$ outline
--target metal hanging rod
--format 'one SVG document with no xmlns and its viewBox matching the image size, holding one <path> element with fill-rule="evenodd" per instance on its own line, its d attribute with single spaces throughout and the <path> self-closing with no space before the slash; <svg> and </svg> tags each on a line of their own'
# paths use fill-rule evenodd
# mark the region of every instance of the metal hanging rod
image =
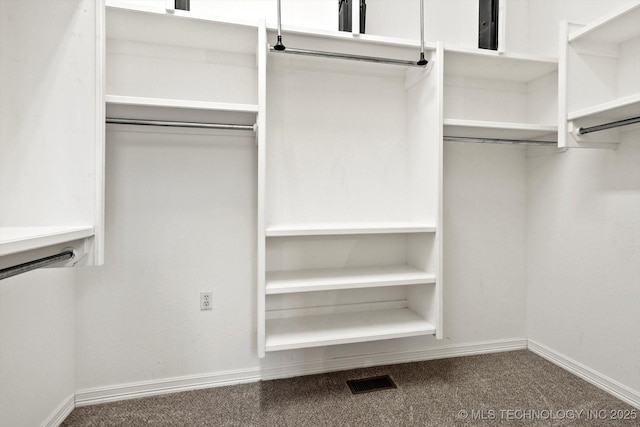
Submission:
<svg viewBox="0 0 640 427">
<path fill-rule="evenodd" d="M 198 128 L 207 129 L 230 130 L 256 131 L 256 125 L 232 124 L 204 123 L 155 120 L 129 119 L 115 118 L 106 118 L 106 124 L 113 124 L 135 125 L 152 126 L 174 127 L 187 128 Z"/>
<path fill-rule="evenodd" d="M 575 130 L 578 135 L 582 135 L 618 127 L 623 126 L 630 125 L 636 123 L 640 123 L 640 116 L 631 118 L 612 122 L 600 125 L 593 126 L 589 127 L 580 127 Z"/>
<path fill-rule="evenodd" d="M 464 137 L 444 136 L 444 141 L 451 142 L 483 143 L 488 144 L 515 144 L 524 145 L 547 146 L 553 146 L 557 145 L 557 141 L 545 141 L 529 140 L 507 139 L 485 138 Z"/>
<path fill-rule="evenodd" d="M 398 65 L 420 67 L 424 67 L 413 61 L 393 59 L 367 56 L 330 52 L 311 50 L 292 48 L 288 48 L 285 50 L 278 50 L 275 46 L 271 46 L 269 51 L 304 56 L 324 57 L 328 58 L 343 59 L 365 62 L 370 62 L 394 65 Z"/>
<path fill-rule="evenodd" d="M 0 270 L 0 280 L 37 269 L 66 260 L 74 258 L 75 254 L 73 250 L 66 250 L 58 254 L 42 258 L 10 267 L 5 268 Z"/>
<path fill-rule="evenodd" d="M 286 53 L 296 55 L 333 58 L 385 64 L 396 65 L 419 67 L 425 67 L 429 62 L 425 59 L 424 50 L 424 0 L 420 0 L 420 29 L 421 33 L 420 38 L 420 56 L 418 61 L 400 60 L 396 59 L 376 57 L 332 52 L 292 48 L 288 48 L 283 44 L 282 39 L 281 12 L 281 0 L 277 0 L 277 39 L 276 44 L 270 47 L 270 52 Z"/>
</svg>

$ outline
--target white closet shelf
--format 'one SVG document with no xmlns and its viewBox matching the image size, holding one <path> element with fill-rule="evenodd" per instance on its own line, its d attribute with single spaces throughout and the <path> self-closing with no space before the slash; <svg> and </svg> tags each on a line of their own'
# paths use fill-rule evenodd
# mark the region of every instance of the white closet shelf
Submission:
<svg viewBox="0 0 640 427">
<path fill-rule="evenodd" d="M 569 43 L 579 40 L 583 40 L 608 43 L 619 43 L 640 36 L 640 2 L 636 2 L 610 13 L 570 34 L 569 39 Z"/>
<path fill-rule="evenodd" d="M 258 109 L 257 104 L 226 103 L 220 102 L 211 102 L 158 98 L 112 95 L 105 95 L 107 117 L 115 118 L 159 120 L 170 120 L 190 122 L 233 123 L 250 125 L 255 123 Z"/>
<path fill-rule="evenodd" d="M 513 139 L 522 140 L 533 140 L 551 136 L 557 136 L 557 125 L 548 125 L 524 123 L 502 122 L 482 121 L 458 119 L 444 119 L 444 136 L 460 137 L 479 138 Z"/>
<path fill-rule="evenodd" d="M 366 288 L 420 284 L 430 284 L 435 283 L 436 279 L 435 275 L 407 265 L 395 265 L 393 266 L 380 266 L 358 267 L 313 269 L 278 271 L 271 271 L 266 273 L 266 294 L 277 294 L 346 289 Z"/>
<path fill-rule="evenodd" d="M 94 232 L 94 226 L 57 226 L 55 227 L 0 227 L 0 256 L 37 249 L 58 244 L 69 242 L 93 236 Z"/>
<path fill-rule="evenodd" d="M 340 344 L 424 335 L 431 335 L 435 333 L 435 327 L 430 323 L 409 309 L 400 309 L 365 311 L 314 316 L 277 319 L 268 320 L 266 326 L 266 351 L 273 351 Z"/>
<path fill-rule="evenodd" d="M 168 14 L 164 8 L 137 6 L 128 7 L 106 6 L 106 34 L 112 39 L 149 43 L 167 46 L 228 52 L 239 52 L 255 54 L 257 47 L 257 23 L 235 20 L 216 20 L 201 16 L 200 17 L 191 12 L 177 11 Z"/>
<path fill-rule="evenodd" d="M 142 97 L 111 95 L 106 95 L 105 98 L 107 105 L 117 105 L 128 106 L 168 108 L 195 110 L 222 111 L 235 112 L 258 113 L 258 104 L 252 104 L 229 103 L 215 102 L 210 102 L 186 100 Z"/>
<path fill-rule="evenodd" d="M 542 57 L 537 55 L 500 53 L 481 49 L 472 49 L 457 47 L 445 46 L 445 54 L 444 65 L 445 75 L 483 79 L 519 82 L 528 82 L 558 70 L 558 58 Z"/>
<path fill-rule="evenodd" d="M 605 120 L 620 120 L 640 115 L 640 93 L 632 95 L 583 109 L 571 112 L 568 115 L 568 120 L 575 120 L 588 118 L 596 120 L 600 119 Z"/>
<path fill-rule="evenodd" d="M 436 227 L 428 224 L 422 223 L 388 222 L 370 223 L 363 222 L 361 223 L 325 223 L 303 224 L 293 224 L 275 225 L 267 227 L 266 232 L 267 237 L 301 236 L 324 235 L 388 234 L 419 233 L 431 233 L 436 231 Z"/>
</svg>

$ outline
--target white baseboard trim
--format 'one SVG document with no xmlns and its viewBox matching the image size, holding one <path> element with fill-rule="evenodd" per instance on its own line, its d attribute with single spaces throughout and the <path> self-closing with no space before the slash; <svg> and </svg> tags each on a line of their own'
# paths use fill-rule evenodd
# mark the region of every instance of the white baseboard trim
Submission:
<svg viewBox="0 0 640 427">
<path fill-rule="evenodd" d="M 331 372 L 370 367 L 439 359 L 494 353 L 517 350 L 525 350 L 527 346 L 527 339 L 516 339 L 489 341 L 465 344 L 455 344 L 413 351 L 372 354 L 334 359 L 316 362 L 293 364 L 285 364 L 273 367 L 263 367 L 261 373 L 261 380 L 268 380 Z"/>
<path fill-rule="evenodd" d="M 527 349 L 527 338 L 512 339 L 480 342 L 467 344 L 456 344 L 415 351 L 398 352 L 348 357 L 315 362 L 259 367 L 201 375 L 187 376 L 140 382 L 77 391 L 75 397 L 75 406 L 79 407 L 115 401 L 200 389 L 267 380 L 284 378 L 367 367 L 448 358 Z"/>
<path fill-rule="evenodd" d="M 105 403 L 109 402 L 153 396 L 178 392 L 253 382 L 260 380 L 260 368 L 249 368 L 249 369 L 221 372 L 217 373 L 169 378 L 158 380 L 144 381 L 113 386 L 96 388 L 76 391 L 75 402 L 76 407 Z"/>
<path fill-rule="evenodd" d="M 43 427 L 57 427 L 65 420 L 67 416 L 71 413 L 75 406 L 75 398 L 73 394 L 65 399 L 41 425 Z"/>
<path fill-rule="evenodd" d="M 640 409 L 640 392 L 631 389 L 604 375 L 542 344 L 536 342 L 532 340 L 528 340 L 528 349 L 534 353 L 544 358 L 590 383 L 617 398 L 639 409 Z"/>
</svg>

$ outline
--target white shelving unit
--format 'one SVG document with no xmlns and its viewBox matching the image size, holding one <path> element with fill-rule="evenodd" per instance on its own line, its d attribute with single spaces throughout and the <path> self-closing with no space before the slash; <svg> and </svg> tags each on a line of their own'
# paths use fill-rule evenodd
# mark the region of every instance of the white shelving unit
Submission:
<svg viewBox="0 0 640 427">
<path fill-rule="evenodd" d="M 449 137 L 479 138 L 522 140 L 556 140 L 557 134 L 556 116 L 557 108 L 557 77 L 558 63 L 556 59 L 520 54 L 501 54 L 491 51 L 450 47 L 446 47 L 445 52 L 444 75 L 444 136 Z"/>
<path fill-rule="evenodd" d="M 59 13 L 57 4 L 42 2 L 36 15 L 32 6 L 23 2 L 8 2 L 2 6 L 8 20 L 0 35 L 22 42 L 2 52 L 0 73 L 5 77 L 0 88 L 3 116 L 0 125 L 0 269 L 58 254 L 64 248 L 73 248 L 76 255 L 71 261 L 55 263 L 52 267 L 63 267 L 75 265 L 99 265 L 103 263 L 103 218 L 104 121 L 102 69 L 104 48 L 103 28 L 104 6 L 102 1 L 80 1 L 64 20 L 46 20 L 46 15 Z"/>
<path fill-rule="evenodd" d="M 640 116 L 640 80 L 638 76 L 640 63 L 640 2 L 635 2 L 625 7 L 584 26 L 565 23 L 561 25 L 561 83 L 560 98 L 561 112 L 560 116 L 562 145 L 566 147 L 589 147 L 620 142 L 621 133 L 639 127 L 635 125 L 626 126 L 580 135 L 576 130 L 581 127 L 590 127 Z"/>
<path fill-rule="evenodd" d="M 258 351 L 261 358 L 265 352 L 424 335 L 442 336 L 441 212 L 442 170 L 442 45 L 427 44 L 428 69 L 266 52 L 266 41 L 275 42 L 275 33 L 264 29 L 266 66 L 260 73 L 267 85 L 259 105 L 265 104 L 266 120 L 260 127 L 267 136 L 259 151 L 258 286 Z M 284 28 L 284 44 L 291 47 L 399 59 L 419 59 L 418 42 L 365 36 L 356 38 L 339 33 Z"/>
</svg>

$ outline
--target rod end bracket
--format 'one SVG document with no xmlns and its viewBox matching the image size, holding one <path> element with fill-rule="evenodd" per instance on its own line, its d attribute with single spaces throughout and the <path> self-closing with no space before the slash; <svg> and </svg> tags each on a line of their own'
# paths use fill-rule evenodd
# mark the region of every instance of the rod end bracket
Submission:
<svg viewBox="0 0 640 427">
<path fill-rule="evenodd" d="M 421 52 L 420 54 L 420 58 L 417 62 L 417 65 L 422 66 L 426 66 L 428 63 L 429 62 L 425 59 L 424 52 Z"/>
<path fill-rule="evenodd" d="M 273 49 L 279 51 L 284 51 L 286 48 L 284 44 L 282 42 L 282 36 L 278 34 L 276 43 L 273 47 Z"/>
</svg>

